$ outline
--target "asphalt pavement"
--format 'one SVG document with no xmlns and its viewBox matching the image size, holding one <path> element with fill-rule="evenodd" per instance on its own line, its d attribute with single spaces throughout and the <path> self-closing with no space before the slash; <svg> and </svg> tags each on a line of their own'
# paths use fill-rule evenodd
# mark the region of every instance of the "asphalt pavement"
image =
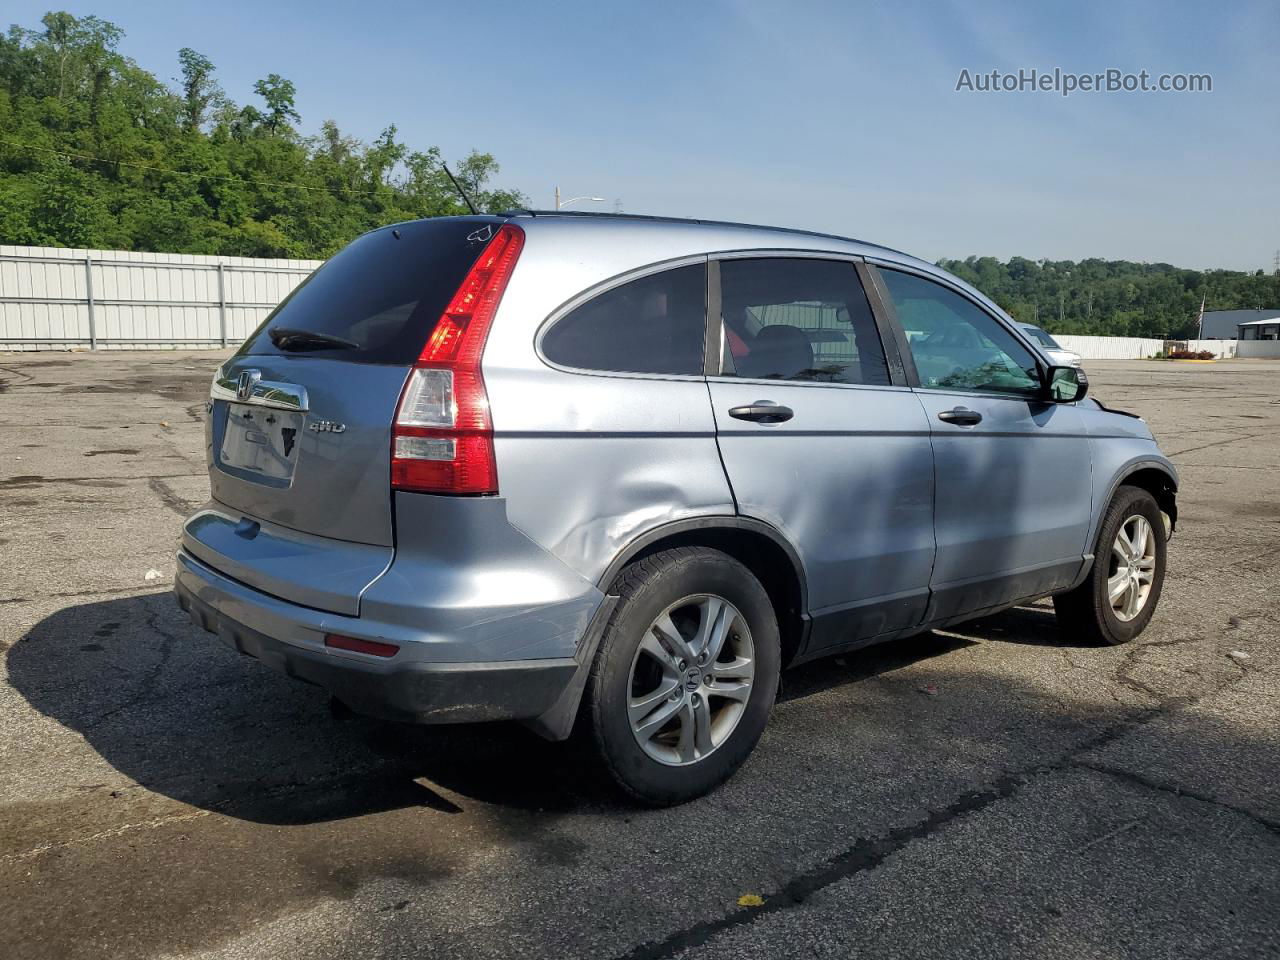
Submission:
<svg viewBox="0 0 1280 960">
<path fill-rule="evenodd" d="M 1280 362 L 1090 362 L 1092 390 L 1108 404 L 1143 414 L 1182 473 L 1181 514 L 1161 605 L 1148 631 L 1129 647 L 1082 647 L 1060 633 L 1046 603 L 804 667 L 787 675 L 782 698 L 754 758 L 719 792 L 675 810 L 641 810 L 618 798 L 577 745 L 545 743 L 518 726 L 416 728 L 332 715 L 322 692 L 274 674 L 192 627 L 170 598 L 180 520 L 208 497 L 201 421 L 210 375 L 222 353 L 0 354 L 0 958 L 181 957 L 715 958 L 796 957 L 1280 957 Z"/>
</svg>

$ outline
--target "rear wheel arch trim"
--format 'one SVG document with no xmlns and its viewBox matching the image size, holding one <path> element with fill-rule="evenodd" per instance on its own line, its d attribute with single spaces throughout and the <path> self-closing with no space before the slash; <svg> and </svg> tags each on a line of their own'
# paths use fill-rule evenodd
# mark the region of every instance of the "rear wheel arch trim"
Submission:
<svg viewBox="0 0 1280 960">
<path fill-rule="evenodd" d="M 773 526 L 763 521 L 738 516 L 714 515 L 676 520 L 648 530 L 631 540 L 615 557 L 598 580 L 596 585 L 606 593 L 623 569 L 638 556 L 668 538 L 710 531 L 743 532 L 761 535 L 779 547 L 788 558 L 799 586 L 799 612 L 803 617 L 808 615 L 807 575 L 799 553 L 787 538 Z"/>
<path fill-rule="evenodd" d="M 793 639 L 792 657 L 803 652 L 808 639 L 808 599 L 806 574 L 798 553 L 788 539 L 774 527 L 762 521 L 731 515 L 710 515 L 683 519 L 660 525 L 636 536 L 616 556 L 595 583 L 605 596 L 579 648 L 577 656 L 579 667 L 574 678 L 557 703 L 546 714 L 525 723 L 539 735 L 550 740 L 564 740 L 570 735 L 579 712 L 587 678 L 600 640 L 611 619 L 619 598 L 608 590 L 626 566 L 651 548 L 661 549 L 664 542 L 680 536 L 709 532 L 753 533 L 764 537 L 781 549 L 789 561 L 799 591 L 797 632 Z"/>
</svg>

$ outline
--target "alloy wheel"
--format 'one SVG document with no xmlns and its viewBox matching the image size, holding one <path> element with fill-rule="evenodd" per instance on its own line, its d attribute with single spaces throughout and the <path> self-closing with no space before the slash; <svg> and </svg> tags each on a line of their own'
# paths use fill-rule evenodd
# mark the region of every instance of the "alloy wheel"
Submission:
<svg viewBox="0 0 1280 960">
<path fill-rule="evenodd" d="M 750 698 L 755 671 L 755 654 L 750 632 L 740 611 L 729 601 L 716 595 L 699 595 L 683 598 L 665 609 L 650 625 L 636 651 L 630 668 L 628 710 L 633 736 L 647 755 L 661 763 L 678 766 L 699 762 L 723 744 L 736 728 Z"/>
<path fill-rule="evenodd" d="M 1122 622 L 1131 621 L 1142 612 L 1151 593 L 1156 565 L 1156 540 L 1151 524 L 1143 515 L 1132 515 L 1119 526 L 1112 548 L 1107 588 L 1108 598 L 1114 615 Z"/>
</svg>

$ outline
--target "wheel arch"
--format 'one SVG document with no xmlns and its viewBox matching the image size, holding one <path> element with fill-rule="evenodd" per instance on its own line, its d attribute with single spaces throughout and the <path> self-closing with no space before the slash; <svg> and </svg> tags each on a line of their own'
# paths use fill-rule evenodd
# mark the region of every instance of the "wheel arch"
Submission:
<svg viewBox="0 0 1280 960">
<path fill-rule="evenodd" d="M 661 525 L 635 538 L 615 558 L 599 579 L 596 585 L 607 594 L 620 573 L 631 563 L 663 550 L 680 546 L 704 546 L 723 551 L 743 564 L 760 580 L 770 598 L 778 618 L 784 667 L 802 648 L 807 635 L 808 621 L 807 582 L 801 557 L 788 539 L 774 527 L 761 521 L 735 516 L 712 516 L 686 519 Z"/>
<path fill-rule="evenodd" d="M 1178 486 L 1178 477 L 1166 465 L 1158 461 L 1142 461 L 1131 465 L 1117 477 L 1103 507 L 1103 512 L 1121 486 L 1136 486 L 1152 494 L 1163 513 L 1168 515 L 1170 522 L 1169 535 L 1175 529 L 1178 515 L 1176 497 Z"/>
</svg>

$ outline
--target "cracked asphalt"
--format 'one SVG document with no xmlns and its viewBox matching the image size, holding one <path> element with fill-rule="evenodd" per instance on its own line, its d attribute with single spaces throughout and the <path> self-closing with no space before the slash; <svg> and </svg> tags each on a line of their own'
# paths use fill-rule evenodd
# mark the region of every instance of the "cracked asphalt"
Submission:
<svg viewBox="0 0 1280 960">
<path fill-rule="evenodd" d="M 415 728 L 332 716 L 320 691 L 279 677 L 194 629 L 169 598 L 180 519 L 207 496 L 200 416 L 218 353 L 105 353 L 0 355 L 0 958 L 175 957 L 726 958 L 783 957 L 1280 957 L 1280 495 L 1280 362 L 1090 362 L 1094 395 L 1145 416 L 1182 473 L 1181 516 L 1161 605 L 1147 633 L 1127 648 L 1084 648 L 1059 632 L 1045 603 L 801 668 L 787 675 L 783 696 L 753 760 L 717 794 L 673 811 L 638 810 L 617 798 L 575 745 L 546 744 L 519 727 Z"/>
</svg>

